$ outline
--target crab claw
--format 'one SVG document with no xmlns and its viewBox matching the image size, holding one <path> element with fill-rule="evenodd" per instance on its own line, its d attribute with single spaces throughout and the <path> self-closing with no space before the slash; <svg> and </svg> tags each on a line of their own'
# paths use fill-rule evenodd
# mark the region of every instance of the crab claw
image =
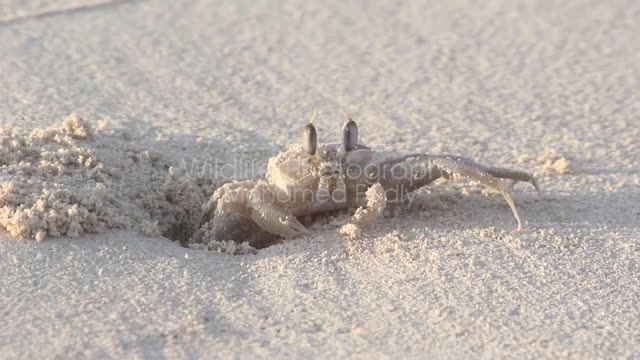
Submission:
<svg viewBox="0 0 640 360">
<path fill-rule="evenodd" d="M 280 242 L 282 238 L 280 236 L 265 231 L 252 220 L 244 216 L 237 213 L 227 213 L 216 216 L 202 226 L 198 232 L 193 237 L 193 242 L 206 243 L 213 241 L 233 241 L 237 243 L 247 243 L 254 248 L 259 249 L 273 245 Z"/>
<path fill-rule="evenodd" d="M 272 233 L 288 238 L 298 237 L 309 233 L 309 231 L 300 223 L 296 217 L 270 204 L 255 204 L 250 218 L 260 227 Z"/>
</svg>

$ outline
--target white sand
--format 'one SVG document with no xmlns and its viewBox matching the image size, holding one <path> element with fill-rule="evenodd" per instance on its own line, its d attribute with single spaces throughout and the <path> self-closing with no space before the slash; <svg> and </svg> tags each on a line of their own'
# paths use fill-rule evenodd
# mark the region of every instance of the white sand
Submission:
<svg viewBox="0 0 640 360">
<path fill-rule="evenodd" d="M 419 194 L 411 209 L 397 208 L 356 240 L 343 239 L 327 219 L 310 226 L 314 234 L 252 253 L 237 255 L 182 248 L 164 237 L 146 237 L 135 231 L 100 228 L 101 234 L 16 241 L 8 232 L 0 236 L 0 357 L 113 356 L 128 354 L 148 356 L 334 357 L 535 357 L 640 357 L 640 97 L 640 5 L 632 1 L 520 2 L 491 0 L 480 7 L 468 1 L 411 3 L 399 8 L 395 1 L 374 4 L 311 1 L 298 4 L 263 1 L 194 2 L 152 1 L 8 1 L 0 10 L 0 125 L 27 133 L 36 128 L 57 127 L 73 111 L 92 123 L 105 119 L 128 134 L 123 142 L 164 155 L 172 165 L 243 162 L 241 168 L 261 165 L 285 145 L 300 138 L 300 130 L 315 107 L 322 111 L 316 120 L 320 141 L 337 141 L 345 106 L 354 112 L 363 141 L 383 151 L 463 154 L 484 163 L 530 170 L 537 175 L 545 196 L 539 197 L 528 186 L 518 185 L 514 192 L 526 229 L 518 234 L 504 199 L 474 184 L 441 182 Z"/>
<path fill-rule="evenodd" d="M 86 233 L 100 233 L 113 229 L 134 229 L 146 235 L 161 235 L 184 242 L 197 230 L 203 215 L 202 206 L 205 202 L 204 192 L 178 163 L 174 168 L 160 155 L 140 148 L 122 131 L 109 130 L 103 122 L 95 132 L 90 123 L 73 114 L 64 120 L 58 129 L 37 128 L 28 133 L 22 129 L 0 128 L 0 223 L 0 227 L 17 239 L 34 239 L 41 242 L 48 236 L 78 237 Z"/>
</svg>

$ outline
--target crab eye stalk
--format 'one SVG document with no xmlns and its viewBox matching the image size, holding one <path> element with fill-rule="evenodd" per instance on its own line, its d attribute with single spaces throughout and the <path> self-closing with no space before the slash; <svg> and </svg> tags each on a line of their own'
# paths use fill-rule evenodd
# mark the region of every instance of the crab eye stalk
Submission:
<svg viewBox="0 0 640 360">
<path fill-rule="evenodd" d="M 355 149 L 358 142 L 358 129 L 357 125 L 354 120 L 349 119 L 349 120 L 343 127 L 343 146 L 346 151 L 351 151 Z"/>
<path fill-rule="evenodd" d="M 303 137 L 302 141 L 304 150 L 307 154 L 312 155 L 316 154 L 317 144 L 317 133 L 315 128 L 312 123 L 308 123 L 304 128 L 303 133 Z"/>
</svg>

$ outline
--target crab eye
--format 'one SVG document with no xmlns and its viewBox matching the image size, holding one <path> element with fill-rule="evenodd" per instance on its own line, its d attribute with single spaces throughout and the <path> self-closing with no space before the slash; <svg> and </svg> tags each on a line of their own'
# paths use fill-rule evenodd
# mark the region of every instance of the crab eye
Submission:
<svg viewBox="0 0 640 360">
<path fill-rule="evenodd" d="M 343 127 L 343 146 L 346 151 L 351 151 L 355 149 L 358 142 L 358 128 L 356 124 L 353 120 L 349 119 L 349 120 Z"/>
<path fill-rule="evenodd" d="M 315 127 L 312 123 L 308 123 L 304 128 L 303 133 L 303 147 L 306 153 L 313 156 L 316 152 L 317 146 L 317 135 Z"/>
</svg>

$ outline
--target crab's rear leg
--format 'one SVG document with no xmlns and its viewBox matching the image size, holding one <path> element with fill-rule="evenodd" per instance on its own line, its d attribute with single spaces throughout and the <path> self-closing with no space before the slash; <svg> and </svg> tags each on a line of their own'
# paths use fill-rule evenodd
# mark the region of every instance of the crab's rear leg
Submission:
<svg viewBox="0 0 640 360">
<path fill-rule="evenodd" d="M 448 156 L 437 156 L 433 158 L 441 158 L 452 159 L 469 167 L 483 171 L 495 177 L 500 178 L 513 180 L 514 184 L 520 181 L 528 182 L 532 184 L 538 193 L 540 193 L 540 189 L 535 178 L 530 174 L 526 172 L 512 169 L 497 167 L 481 165 L 472 160 L 463 157 L 447 155 Z"/>
<path fill-rule="evenodd" d="M 450 178 L 467 178 L 478 182 L 499 192 L 505 199 L 509 205 L 516 220 L 518 230 L 523 229 L 520 217 L 514 202 L 501 178 L 529 182 L 539 191 L 537 183 L 531 175 L 525 172 L 502 168 L 484 166 L 469 159 L 457 156 L 435 156 L 423 154 L 415 154 L 381 163 L 378 167 L 375 180 L 383 185 L 387 191 L 387 198 L 391 200 L 390 194 L 397 194 L 397 200 L 401 200 L 405 195 L 441 177 Z"/>
<path fill-rule="evenodd" d="M 455 178 L 467 178 L 478 182 L 499 192 L 508 203 L 517 222 L 517 230 L 522 230 L 522 223 L 518 212 L 514 202 L 505 185 L 499 178 L 511 179 L 515 181 L 528 181 L 539 191 L 537 183 L 532 176 L 524 172 L 508 169 L 483 166 L 469 159 L 456 156 L 431 156 L 430 162 L 442 172 L 443 176 Z"/>
<path fill-rule="evenodd" d="M 414 154 L 384 161 L 373 167 L 366 167 L 366 182 L 371 184 L 378 183 L 385 189 L 387 202 L 401 202 L 410 193 L 429 184 L 442 176 L 441 170 L 430 163 L 431 156 L 422 154 Z"/>
</svg>

